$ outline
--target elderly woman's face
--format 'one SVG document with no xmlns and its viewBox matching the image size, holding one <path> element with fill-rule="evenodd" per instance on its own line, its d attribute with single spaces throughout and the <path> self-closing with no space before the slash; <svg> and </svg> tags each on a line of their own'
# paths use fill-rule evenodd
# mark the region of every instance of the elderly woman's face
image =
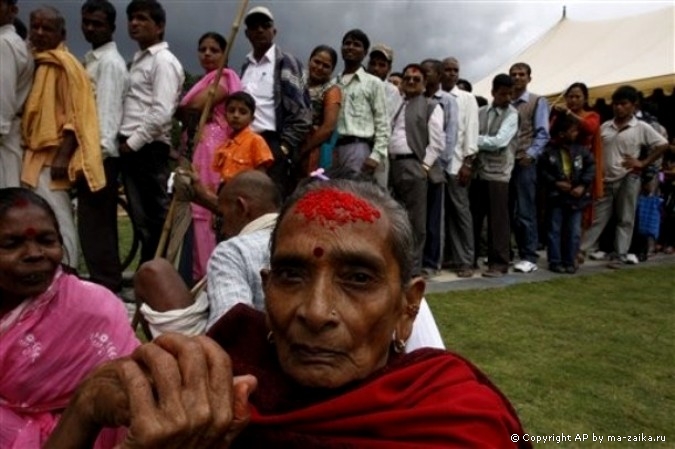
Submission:
<svg viewBox="0 0 675 449">
<path fill-rule="evenodd" d="M 0 221 L 0 296 L 10 299 L 23 299 L 40 294 L 48 288 L 59 265 L 63 255 L 60 238 L 52 219 L 42 208 L 32 204 L 20 204 L 10 209 Z"/>
<path fill-rule="evenodd" d="M 282 369 L 303 386 L 333 388 L 364 377 L 386 364 L 393 333 L 405 320 L 406 294 L 401 285 L 399 267 L 394 258 L 389 237 L 389 220 L 383 215 L 372 222 L 362 221 L 333 225 L 307 219 L 297 212 L 297 205 L 285 215 L 278 231 L 275 251 L 271 257 L 271 270 L 263 273 L 268 318 Z"/>
</svg>

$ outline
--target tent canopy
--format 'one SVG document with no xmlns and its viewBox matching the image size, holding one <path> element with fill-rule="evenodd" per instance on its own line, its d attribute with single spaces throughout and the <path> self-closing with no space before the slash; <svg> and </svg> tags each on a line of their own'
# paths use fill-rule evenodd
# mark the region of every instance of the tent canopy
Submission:
<svg viewBox="0 0 675 449">
<path fill-rule="evenodd" d="M 589 88 L 589 100 L 592 104 L 598 98 L 610 99 L 613 91 L 620 85 L 631 84 L 648 96 L 659 87 L 669 94 L 675 87 L 675 6 L 640 15 L 604 21 L 579 21 L 563 18 L 543 36 L 519 54 L 513 57 L 474 85 L 474 93 L 490 99 L 491 83 L 495 75 L 508 72 L 511 65 L 517 62 L 526 62 L 532 69 L 532 80 L 527 90 L 546 96 L 551 100 L 557 99 L 568 86 L 575 82 L 584 82 Z"/>
</svg>

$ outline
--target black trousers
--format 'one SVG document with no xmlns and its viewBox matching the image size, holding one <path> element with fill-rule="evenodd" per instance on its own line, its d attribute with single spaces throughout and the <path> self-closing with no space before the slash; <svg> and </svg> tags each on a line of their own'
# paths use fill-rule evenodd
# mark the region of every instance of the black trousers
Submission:
<svg viewBox="0 0 675 449">
<path fill-rule="evenodd" d="M 167 190 L 167 183 L 170 172 L 168 162 L 170 145 L 160 142 L 151 142 L 135 152 L 125 153 L 120 156 L 121 170 L 132 220 L 138 230 L 141 243 L 141 263 L 153 259 L 158 245 L 163 225 L 168 209 L 170 200 Z"/>
<path fill-rule="evenodd" d="M 475 246 L 478 247 L 483 223 L 486 216 L 488 224 L 488 264 L 489 268 L 507 272 L 510 258 L 509 182 L 488 181 L 480 179 L 474 179 L 470 189 L 470 202 L 473 219 Z"/>
<path fill-rule="evenodd" d="M 91 192 L 86 180 L 79 180 L 77 188 L 77 197 L 78 201 L 77 214 L 77 224 L 82 253 L 92 282 L 102 285 L 114 292 L 118 292 L 122 286 L 122 273 L 118 250 L 117 206 L 119 165 L 119 159 L 115 157 L 109 157 L 104 160 L 104 167 L 106 179 L 106 187 L 96 192 Z"/>
</svg>

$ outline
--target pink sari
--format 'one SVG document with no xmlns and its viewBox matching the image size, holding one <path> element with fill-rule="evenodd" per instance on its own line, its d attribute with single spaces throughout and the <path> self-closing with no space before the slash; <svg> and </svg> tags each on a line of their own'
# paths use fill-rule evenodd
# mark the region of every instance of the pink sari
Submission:
<svg viewBox="0 0 675 449">
<path fill-rule="evenodd" d="M 224 104 L 220 103 L 213 108 L 211 119 L 205 125 L 200 143 L 196 147 L 192 158 L 192 162 L 204 185 L 215 193 L 221 180 L 219 174 L 211 168 L 215 149 L 229 138 L 231 134 L 231 130 L 225 119 L 225 109 Z M 191 207 L 193 218 L 194 237 L 193 252 L 193 278 L 197 280 L 202 278 L 206 273 L 206 266 L 209 258 L 216 245 L 216 238 L 211 226 L 212 215 L 209 210 L 192 203 Z M 213 70 L 200 79 L 183 98 L 180 105 L 184 106 L 202 91 L 207 90 L 217 75 L 217 71 Z M 227 92 L 232 93 L 241 90 L 241 83 L 237 74 L 229 69 L 223 69 L 219 86 Z"/>
<path fill-rule="evenodd" d="M 79 279 L 58 270 L 50 287 L 41 295 L 28 299 L 0 320 L 0 412 L 0 449 L 40 449 L 53 430 L 63 409 L 80 382 L 92 369 L 106 361 L 130 354 L 139 344 L 129 322 L 127 313 L 121 301 L 105 288 Z M 112 448 L 120 436 L 120 431 L 108 429 L 101 433 L 95 445 L 96 449 Z"/>
</svg>

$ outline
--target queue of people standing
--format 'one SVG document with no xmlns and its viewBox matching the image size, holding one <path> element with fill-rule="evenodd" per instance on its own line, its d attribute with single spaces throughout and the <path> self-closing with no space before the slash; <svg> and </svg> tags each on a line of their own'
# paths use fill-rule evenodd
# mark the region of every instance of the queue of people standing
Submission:
<svg viewBox="0 0 675 449">
<path fill-rule="evenodd" d="M 615 118 L 601 125 L 598 115 L 588 111 L 586 86 L 578 82 L 567 90 L 563 104 L 549 105 L 545 98 L 527 90 L 533 72 L 526 63 L 517 63 L 493 80 L 492 101 L 480 108 L 475 96 L 460 87 L 460 62 L 453 57 L 410 63 L 393 75 L 394 51 L 385 44 L 372 44 L 366 33 L 356 28 L 345 33 L 340 46 L 344 70 L 334 77 L 339 55 L 330 45 L 319 45 L 310 55 L 306 72 L 301 61 L 275 44 L 276 29 L 272 11 L 257 5 L 245 15 L 245 34 L 252 46 L 239 74 L 224 68 L 214 96 L 214 109 L 191 158 L 194 182 L 215 196 L 217 187 L 243 169 L 266 170 L 285 197 L 291 194 L 299 180 L 322 168 L 331 173 L 355 173 L 388 189 L 408 211 L 416 238 L 414 273 L 431 277 L 447 266 L 461 277 L 472 277 L 477 268 L 483 225 L 487 220 L 487 277 L 504 276 L 516 254 L 511 249 L 511 233 L 517 245 L 516 272 L 531 273 L 538 269 L 540 219 L 545 216 L 549 269 L 558 272 L 576 272 L 580 247 L 598 258 L 597 241 L 614 209 L 617 214 L 615 257 L 620 264 L 637 262 L 629 253 L 642 167 L 654 162 L 668 147 L 666 138 L 634 116 L 637 90 L 621 86 L 613 96 Z M 81 63 L 65 47 L 65 21 L 57 9 L 46 6 L 30 11 L 28 44 L 14 32 L 17 0 L 0 0 L 0 48 L 2 52 L 2 103 L 0 187 L 27 185 L 47 200 L 56 213 L 64 240 L 64 263 L 76 268 L 79 242 L 91 279 L 117 293 L 123 283 L 117 250 L 117 209 L 118 179 L 122 180 L 142 246 L 141 263 L 154 257 L 170 200 L 167 190 L 172 123 L 176 116 L 185 124 L 204 108 L 227 42 L 218 33 L 206 33 L 198 42 L 199 59 L 206 76 L 183 96 L 184 69 L 163 38 L 167 20 L 163 6 L 155 0 L 131 0 L 126 9 L 129 35 L 139 46 L 128 67 L 115 45 L 116 9 L 106 0 L 86 0 L 81 9 L 82 34 L 92 47 Z M 194 204 L 194 279 L 204 276 L 207 259 L 216 244 L 209 211 Z M 76 229 L 69 192 L 75 186 L 78 200 Z M 547 213 L 537 200 L 543 185 Z M 187 129 L 182 142 L 189 147 L 192 133 Z M 582 221 L 589 230 L 581 238 Z M 651 150 L 641 155 L 641 145 Z"/>
</svg>

